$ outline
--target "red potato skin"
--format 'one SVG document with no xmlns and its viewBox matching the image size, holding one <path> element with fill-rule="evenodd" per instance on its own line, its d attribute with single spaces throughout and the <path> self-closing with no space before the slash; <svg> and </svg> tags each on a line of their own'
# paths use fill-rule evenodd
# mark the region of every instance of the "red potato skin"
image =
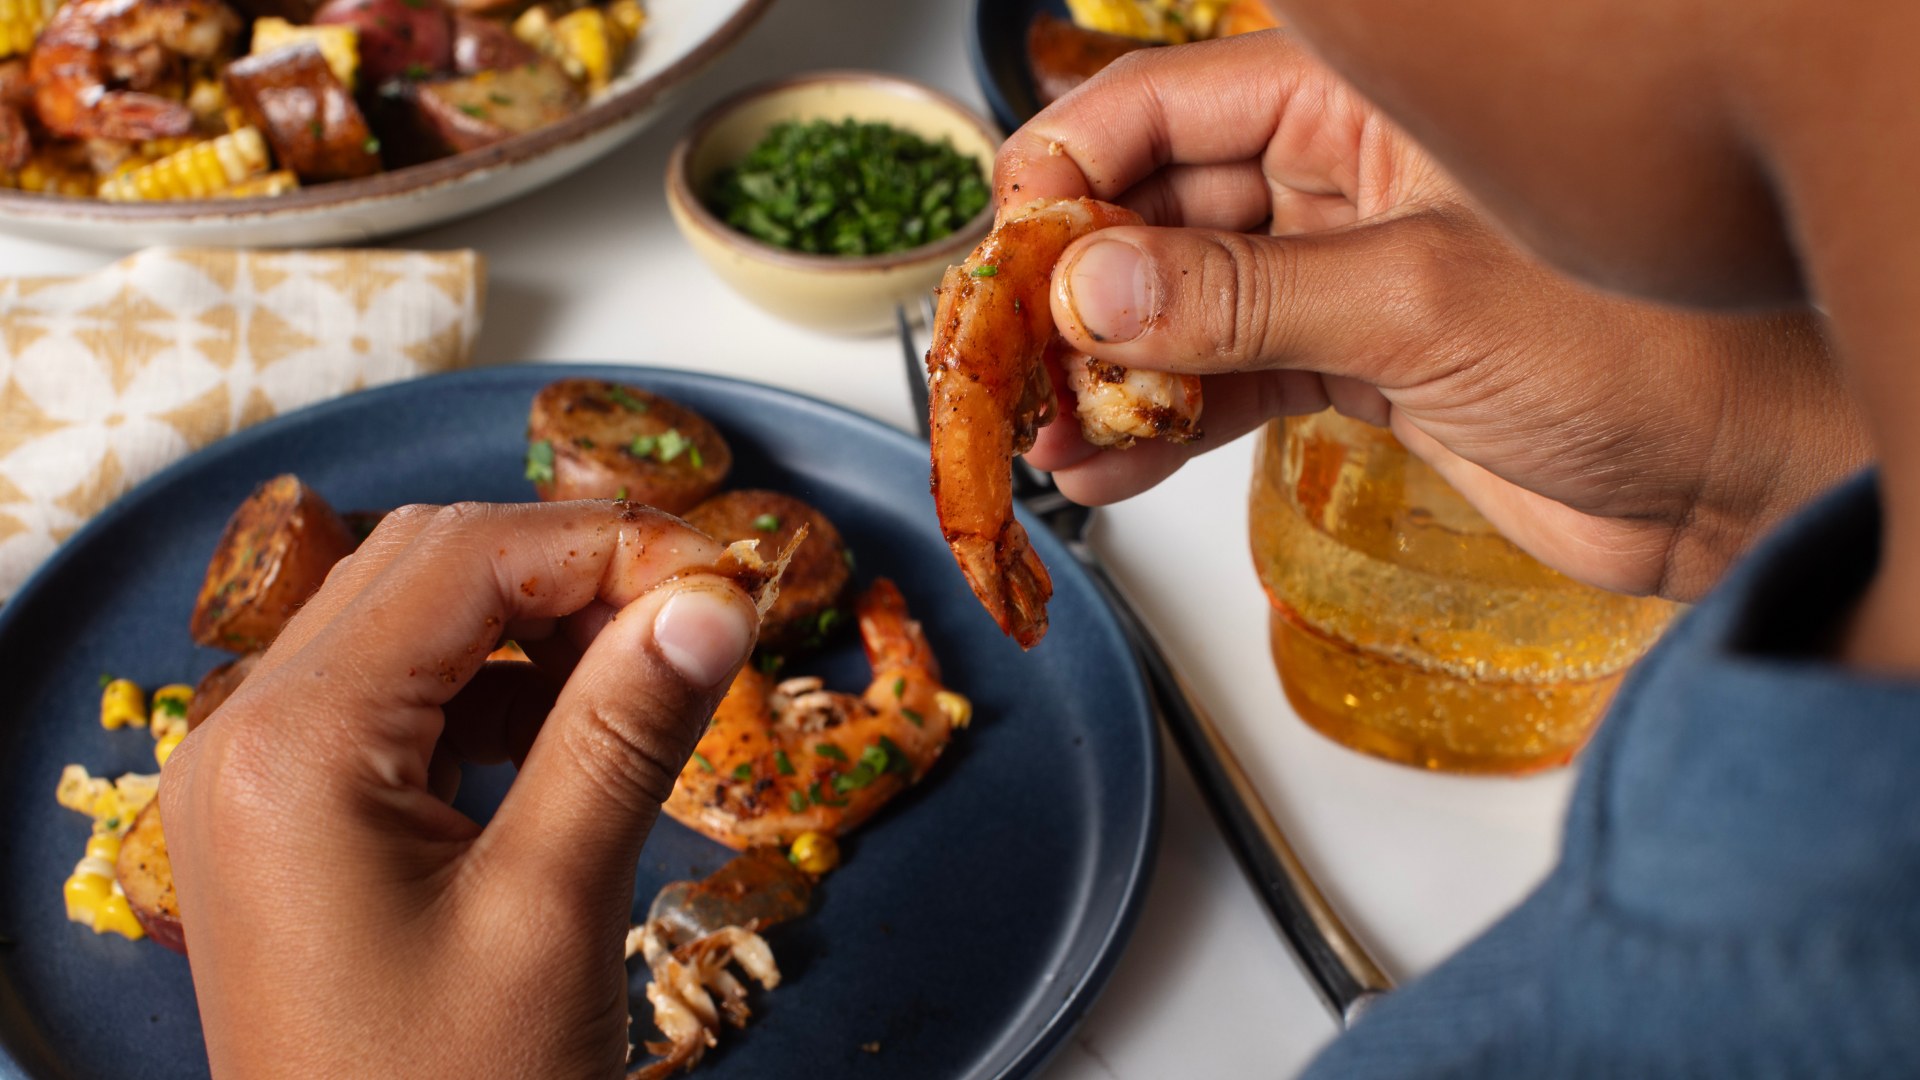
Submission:
<svg viewBox="0 0 1920 1080">
<path fill-rule="evenodd" d="M 289 473 L 264 482 L 231 516 L 211 558 L 191 621 L 192 637 L 197 643 L 243 653 L 264 649 L 325 579 L 332 566 L 358 546 L 346 523 L 321 497 Z"/>
<path fill-rule="evenodd" d="M 444 74 L 452 70 L 453 28 L 450 11 L 438 0 L 327 0 L 310 21 L 317 25 L 346 24 L 358 30 L 362 78 L 367 86 L 377 87 L 393 80 Z"/>
<path fill-rule="evenodd" d="M 534 48 L 513 35 L 510 29 L 499 21 L 475 16 L 456 10 L 453 16 L 452 62 L 454 71 L 462 75 L 471 75 L 482 71 L 506 69 L 537 61 L 540 56 Z"/>
<path fill-rule="evenodd" d="M 707 419 L 677 403 L 641 389 L 592 379 L 569 379 L 549 384 L 536 395 L 529 415 L 528 442 L 546 441 L 554 451 L 553 480 L 534 484 L 542 501 L 619 498 L 650 505 L 673 514 L 684 514 L 719 490 L 732 464 L 731 448 Z M 655 435 L 676 429 L 700 451 L 702 464 L 694 466 L 689 454 L 667 463 L 636 458 L 626 449 L 636 435 Z M 638 413 L 619 404 L 616 391 L 644 405 Z"/>
<path fill-rule="evenodd" d="M 547 126 L 577 111 L 583 99 L 577 85 L 557 66 L 542 58 L 505 69 L 481 71 L 461 78 L 420 84 L 412 88 L 419 117 L 430 136 L 449 153 L 460 153 L 491 145 L 511 136 Z"/>
<path fill-rule="evenodd" d="M 124 839 L 116 864 L 116 877 L 138 922 L 154 942 L 185 956 L 187 949 L 169 857 L 159 815 L 159 805 L 156 799 L 142 810 Z"/>
<path fill-rule="evenodd" d="M 305 182 L 321 182 L 357 178 L 380 171 L 382 161 L 374 150 L 369 125 L 346 87 L 336 77 L 317 46 L 305 43 L 238 60 L 227 67 L 226 82 L 230 97 L 271 145 L 281 166 L 292 170 Z"/>
</svg>

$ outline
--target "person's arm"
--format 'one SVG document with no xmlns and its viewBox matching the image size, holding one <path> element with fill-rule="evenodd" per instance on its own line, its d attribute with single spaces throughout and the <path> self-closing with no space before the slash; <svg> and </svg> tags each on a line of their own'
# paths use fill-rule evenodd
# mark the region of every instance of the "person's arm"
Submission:
<svg viewBox="0 0 1920 1080">
<path fill-rule="evenodd" d="M 1109 503 L 1153 486 L 1191 456 L 1229 441 L 1274 416 L 1332 407 L 1392 429 L 1524 549 L 1574 577 L 1609 588 L 1693 599 L 1755 538 L 1818 491 L 1866 463 L 1869 447 L 1813 314 L 1691 314 L 1608 295 L 1548 271 L 1495 231 L 1428 157 L 1358 94 L 1280 33 L 1130 55 L 1017 131 L 1000 153 L 995 182 L 1001 203 L 1089 195 L 1133 206 L 1151 225 L 1100 232 L 1071 247 L 1055 271 L 1054 318 L 1072 345 L 1109 362 L 1206 376 L 1205 439 L 1186 447 L 1157 443 L 1122 451 L 1095 451 L 1064 423 L 1045 429 L 1030 458 L 1080 502 Z"/>
<path fill-rule="evenodd" d="M 628 1045 L 627 974 L 623 963 L 636 860 L 662 801 L 754 639 L 757 616 L 752 601 L 729 579 L 706 572 L 722 547 L 667 514 L 600 503 L 402 508 L 337 568 L 228 701 L 184 741 L 163 770 L 160 806 L 214 1076 L 620 1076 Z M 463 762 L 524 762 L 504 803 L 484 829 L 448 804 Z M 469 684 L 504 632 L 547 664 L 553 683 Z"/>
</svg>

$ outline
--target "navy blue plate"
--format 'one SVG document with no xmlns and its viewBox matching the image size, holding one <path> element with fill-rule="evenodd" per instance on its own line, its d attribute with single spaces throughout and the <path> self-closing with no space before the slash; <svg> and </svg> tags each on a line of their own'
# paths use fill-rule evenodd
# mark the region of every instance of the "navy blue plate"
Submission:
<svg viewBox="0 0 1920 1080">
<path fill-rule="evenodd" d="M 223 656 L 191 645 L 185 624 L 210 551 L 228 514 L 262 478 L 294 470 L 340 508 L 530 497 L 521 475 L 526 407 L 541 384 L 567 376 L 620 378 L 666 394 L 705 414 L 728 435 L 737 458 L 731 485 L 775 487 L 811 500 L 839 524 L 858 556 L 858 577 L 892 576 L 927 629 L 951 684 L 974 698 L 977 716 L 932 775 L 848 842 L 846 864 L 824 882 L 814 915 L 771 936 L 788 982 L 756 1000 L 749 1029 L 727 1034 L 700 1073 L 718 1078 L 794 1076 L 1016 1077 L 1031 1074 L 1062 1041 L 1103 984 L 1140 908 L 1159 821 L 1160 760 L 1143 686 L 1121 631 L 1066 552 L 1034 521 L 1027 526 L 1056 580 L 1050 636 L 1025 656 L 985 618 L 941 541 L 927 491 L 925 445 L 868 419 L 785 391 L 696 374 L 649 369 L 545 365 L 477 370 L 365 392 L 278 419 L 221 442 L 143 484 L 81 531 L 0 614 L 0 653 L 6 673 L 0 753 L 0 1076 L 162 1078 L 207 1075 L 187 961 L 152 944 L 96 935 L 65 921 L 60 886 L 83 851 L 87 822 L 53 802 L 56 777 L 69 761 L 106 775 L 152 770 L 151 740 L 141 732 L 104 732 L 96 721 L 99 673 L 125 675 L 148 687 L 195 679 Z M 730 853 L 664 817 L 646 847 L 635 881 L 642 907 L 662 883 L 713 871 Z M 857 644 L 846 641 L 807 666 L 841 688 L 861 689 L 869 678 Z M 491 813 L 511 777 L 505 770 L 469 770 L 459 805 L 479 818 Z"/>
<path fill-rule="evenodd" d="M 1041 109 L 1028 64 L 1026 45 L 1029 24 L 1037 13 L 1046 12 L 1061 18 L 1069 18 L 1064 0 L 975 0 L 971 31 L 970 56 L 975 75 L 995 120 L 1004 131 L 1012 133 Z"/>
</svg>

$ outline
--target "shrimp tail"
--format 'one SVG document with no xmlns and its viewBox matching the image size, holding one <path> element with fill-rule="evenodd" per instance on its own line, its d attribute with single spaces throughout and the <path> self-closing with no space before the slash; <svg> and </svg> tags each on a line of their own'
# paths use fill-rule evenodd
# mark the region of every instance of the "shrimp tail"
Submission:
<svg viewBox="0 0 1920 1080">
<path fill-rule="evenodd" d="M 1049 572 L 1033 548 L 1024 527 L 1011 517 L 1006 519 L 997 537 L 957 534 L 946 537 L 971 588 L 1002 631 L 1012 637 L 1025 649 L 1030 649 L 1042 639 L 1048 627 L 1046 606 L 1053 592 Z"/>
<path fill-rule="evenodd" d="M 937 682 L 939 678 L 939 666 L 919 622 L 910 618 L 904 597 L 891 579 L 877 578 L 858 598 L 855 605 L 859 627 L 871 670 L 879 678 L 883 673 L 916 668 Z"/>
</svg>

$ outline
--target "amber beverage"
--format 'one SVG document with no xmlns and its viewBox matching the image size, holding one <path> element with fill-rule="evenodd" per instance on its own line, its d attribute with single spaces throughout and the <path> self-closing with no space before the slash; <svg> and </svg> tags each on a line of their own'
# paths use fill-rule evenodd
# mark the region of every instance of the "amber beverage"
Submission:
<svg viewBox="0 0 1920 1080">
<path fill-rule="evenodd" d="M 1257 452 L 1250 516 L 1253 557 L 1272 604 L 1271 645 L 1286 694 L 1300 715 L 1320 732 L 1354 749 L 1418 767 L 1458 772 L 1516 774 L 1565 764 L 1584 746 L 1627 668 L 1651 646 L 1674 612 L 1666 601 L 1608 593 L 1573 581 L 1538 562 L 1504 539 L 1430 468 L 1411 456 L 1386 431 L 1327 412 L 1269 424 Z"/>
</svg>

